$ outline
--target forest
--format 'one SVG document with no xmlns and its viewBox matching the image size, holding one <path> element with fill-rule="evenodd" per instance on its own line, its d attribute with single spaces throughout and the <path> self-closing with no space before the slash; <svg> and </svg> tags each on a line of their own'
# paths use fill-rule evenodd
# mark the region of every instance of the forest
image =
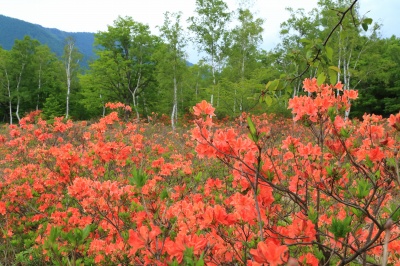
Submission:
<svg viewBox="0 0 400 266">
<path fill-rule="evenodd" d="M 289 114 L 286 100 L 300 93 L 302 79 L 323 73 L 327 81 L 341 80 L 345 87 L 359 90 L 360 100 L 353 104 L 350 116 L 360 117 L 366 112 L 386 116 L 400 109 L 399 96 L 400 41 L 398 37 L 380 38 L 379 25 L 359 12 L 356 4 L 351 15 L 345 16 L 325 45 L 327 37 L 337 23 L 338 14 L 352 3 L 351 1 L 333 1 L 325 0 L 307 14 L 303 9 L 295 10 L 288 8 L 291 17 L 281 25 L 281 41 L 274 49 L 267 51 L 260 48 L 264 21 L 251 13 L 249 6 L 242 5 L 238 10 L 229 10 L 225 1 L 199 1 L 196 10 L 196 16 L 189 18 L 189 28 L 182 28 L 181 13 L 165 13 L 165 23 L 159 26 L 160 36 L 153 35 L 148 26 L 134 20 L 130 17 L 118 17 L 108 29 L 95 35 L 95 46 L 96 58 L 91 61 L 88 68 L 81 68 L 79 63 L 82 59 L 82 55 L 77 48 L 72 37 L 66 38 L 63 55 L 59 58 L 46 46 L 27 36 L 21 40 L 16 40 L 11 50 L 0 49 L 0 118 L 3 123 L 14 123 L 31 110 L 42 110 L 45 117 L 49 119 L 60 116 L 81 120 L 96 118 L 105 115 L 105 102 L 120 102 L 133 107 L 132 115 L 143 120 L 155 115 L 170 120 L 173 126 L 181 119 L 190 113 L 191 106 L 203 99 L 208 99 L 217 109 L 218 117 L 237 117 L 243 112 Z M 189 42 L 193 42 L 204 57 L 194 65 L 187 64 L 185 50 Z M 268 106 L 258 104 L 260 100 Z M 270 88 L 267 83 L 274 81 Z"/>
</svg>

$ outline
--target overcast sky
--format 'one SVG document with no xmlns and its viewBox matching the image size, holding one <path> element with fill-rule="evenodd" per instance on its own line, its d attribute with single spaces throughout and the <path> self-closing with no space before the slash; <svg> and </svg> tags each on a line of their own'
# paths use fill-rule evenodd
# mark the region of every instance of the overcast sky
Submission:
<svg viewBox="0 0 400 266">
<path fill-rule="evenodd" d="M 194 15 L 195 5 L 195 0 L 114 0 L 110 1 L 104 0 L 0 0 L 0 14 L 48 27 L 70 32 L 92 32 L 105 31 L 108 25 L 112 25 L 114 20 L 119 16 L 130 16 L 136 21 L 148 24 L 156 35 L 156 25 L 162 25 L 164 18 L 163 14 L 167 11 L 174 12 L 183 11 L 183 22 L 190 16 Z M 308 11 L 316 6 L 317 0 L 253 0 L 254 4 L 252 10 L 256 11 L 256 16 L 265 19 L 264 27 L 265 31 L 263 36 L 264 42 L 262 47 L 267 50 L 275 47 L 279 40 L 279 25 L 289 17 L 285 7 L 302 8 Z M 383 37 L 389 37 L 393 35 L 400 37 L 400 0 L 359 0 L 361 15 L 369 12 L 367 16 L 373 18 L 374 21 L 384 25 L 381 31 Z M 198 58 L 196 51 L 188 51 L 189 61 L 196 62 Z M 238 0 L 226 0 L 231 10 L 236 10 Z"/>
</svg>

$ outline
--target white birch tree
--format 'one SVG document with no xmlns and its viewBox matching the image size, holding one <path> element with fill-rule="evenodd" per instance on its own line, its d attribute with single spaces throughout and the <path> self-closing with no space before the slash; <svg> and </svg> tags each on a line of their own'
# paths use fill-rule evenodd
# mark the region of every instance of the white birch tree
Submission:
<svg viewBox="0 0 400 266">
<path fill-rule="evenodd" d="M 158 67 L 158 74 L 159 86 L 166 84 L 174 89 L 173 90 L 171 120 L 171 125 L 174 131 L 178 117 L 178 87 L 181 83 L 183 75 L 183 72 L 186 68 L 186 56 L 184 50 L 186 45 L 186 41 L 181 23 L 181 13 L 172 13 L 166 12 L 165 15 L 164 23 L 160 28 L 161 36 L 166 44 L 165 49 L 165 53 L 159 54 Z"/>
<path fill-rule="evenodd" d="M 70 108 L 70 99 L 72 82 L 74 77 L 76 77 L 79 67 L 79 62 L 82 57 L 75 45 L 75 41 L 73 37 L 67 37 L 65 41 L 66 43 L 64 47 L 64 52 L 63 56 L 64 62 L 64 66 L 66 77 L 67 92 L 66 95 L 66 109 L 65 118 L 67 119 L 69 118 Z"/>
<path fill-rule="evenodd" d="M 28 81 L 30 73 L 26 72 L 27 66 L 31 64 L 35 52 L 35 48 L 40 45 L 37 40 L 32 39 L 28 36 L 25 36 L 23 40 L 16 40 L 10 52 L 10 62 L 9 60 L 10 67 L 8 73 L 10 80 L 11 88 L 15 91 L 10 93 L 10 97 L 16 97 L 15 114 L 19 122 L 21 118 L 19 113 L 24 94 L 26 99 L 30 94 L 29 90 Z M 25 80 L 23 79 L 25 76 Z"/>
<path fill-rule="evenodd" d="M 200 52 L 205 52 L 207 55 L 206 61 L 211 65 L 213 80 L 213 85 L 211 93 L 210 103 L 214 104 L 214 96 L 217 85 L 217 80 L 216 73 L 221 66 L 223 60 L 225 47 L 224 39 L 227 33 L 227 26 L 230 20 L 230 13 L 227 4 L 222 0 L 196 0 L 196 11 L 197 15 L 189 18 L 190 25 L 189 28 L 195 35 L 194 39 Z M 218 100 L 217 105 L 218 107 Z"/>
<path fill-rule="evenodd" d="M 13 124 L 12 103 L 11 89 L 10 82 L 9 69 L 8 71 L 9 65 L 9 59 L 10 55 L 8 51 L 4 50 L 0 47 L 0 79 L 1 89 L 4 90 L 7 98 L 9 115 L 9 122 L 11 126 Z"/>
</svg>

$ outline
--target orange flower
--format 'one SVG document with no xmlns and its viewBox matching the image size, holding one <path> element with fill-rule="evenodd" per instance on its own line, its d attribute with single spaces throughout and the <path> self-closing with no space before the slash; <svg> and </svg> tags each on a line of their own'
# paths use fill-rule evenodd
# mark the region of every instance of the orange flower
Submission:
<svg viewBox="0 0 400 266">
<path fill-rule="evenodd" d="M 306 91 L 312 93 L 312 92 L 316 92 L 318 91 L 318 87 L 316 78 L 311 78 L 313 79 L 305 79 L 303 82 L 303 86 L 305 90 Z"/>
<path fill-rule="evenodd" d="M 388 117 L 388 121 L 389 125 L 397 130 L 400 130 L 400 111 L 399 113 L 395 115 L 391 114 L 389 118 Z"/>
<path fill-rule="evenodd" d="M 342 85 L 341 81 L 340 81 L 333 87 L 340 91 L 344 90 L 343 89 L 343 83 Z"/>
<path fill-rule="evenodd" d="M 6 206 L 4 202 L 0 202 L 0 214 L 5 215 L 6 213 Z"/>
<path fill-rule="evenodd" d="M 211 104 L 208 103 L 204 100 L 203 100 L 195 106 L 193 107 L 194 111 L 194 115 L 199 116 L 204 114 L 207 115 L 211 116 L 215 116 L 214 112 L 215 108 L 213 108 Z"/>
<path fill-rule="evenodd" d="M 310 253 L 308 253 L 299 257 L 299 261 L 300 261 L 304 263 L 301 265 L 305 265 L 318 266 L 319 262 L 318 264 L 318 259 L 312 254 Z"/>
<path fill-rule="evenodd" d="M 368 156 L 369 154 L 369 159 L 373 161 L 381 161 L 384 157 L 385 159 L 385 156 L 383 152 L 381 151 L 379 147 L 374 148 L 376 149 L 372 149 L 370 150 Z"/>
<path fill-rule="evenodd" d="M 135 255 L 136 251 L 139 249 L 143 248 L 146 242 L 145 243 L 145 239 L 143 239 L 143 237 L 142 233 L 144 233 L 145 236 L 144 237 L 146 237 L 148 233 L 148 229 L 145 226 L 143 226 L 138 230 L 140 230 L 140 234 L 131 229 L 129 231 L 129 237 L 128 242 L 131 247 L 130 253 L 131 255 Z M 146 228 L 147 229 L 147 233 L 146 230 Z"/>
<path fill-rule="evenodd" d="M 358 91 L 356 90 L 347 90 L 345 91 L 344 92 L 344 96 L 348 98 L 349 99 L 354 100 L 358 98 Z"/>
<path fill-rule="evenodd" d="M 257 246 L 257 249 L 254 249 L 250 250 L 250 254 L 253 255 L 254 260 L 259 263 L 268 263 L 269 266 L 273 266 L 285 263 L 283 259 L 286 255 L 285 254 L 288 250 L 287 246 L 282 246 L 278 244 L 276 244 L 271 240 L 267 240 L 267 242 L 259 242 Z"/>
</svg>

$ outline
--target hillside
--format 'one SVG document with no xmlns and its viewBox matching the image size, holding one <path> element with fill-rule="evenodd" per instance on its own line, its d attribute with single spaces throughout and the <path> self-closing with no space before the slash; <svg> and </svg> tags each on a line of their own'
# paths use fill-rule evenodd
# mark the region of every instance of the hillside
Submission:
<svg viewBox="0 0 400 266">
<path fill-rule="evenodd" d="M 93 49 L 94 37 L 94 33 L 82 32 L 66 32 L 56 29 L 43 27 L 39 25 L 30 23 L 17 19 L 1 15 L 0 16 L 0 46 L 7 50 L 11 49 L 16 39 L 22 39 L 26 35 L 38 40 L 41 44 L 45 44 L 49 46 L 51 50 L 59 56 L 63 54 L 64 41 L 67 37 L 71 36 L 75 39 L 77 48 L 84 56 L 82 66 L 87 66 L 88 62 L 94 55 Z"/>
</svg>

